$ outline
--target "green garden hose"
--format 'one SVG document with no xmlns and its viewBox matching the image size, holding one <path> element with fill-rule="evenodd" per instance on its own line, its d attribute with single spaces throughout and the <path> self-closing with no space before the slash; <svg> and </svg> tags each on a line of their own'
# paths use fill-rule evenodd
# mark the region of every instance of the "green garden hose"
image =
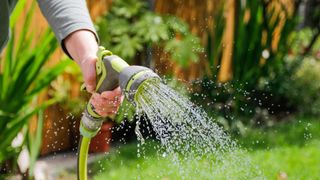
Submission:
<svg viewBox="0 0 320 180">
<path fill-rule="evenodd" d="M 80 142 L 78 150 L 78 160 L 77 167 L 78 171 L 77 175 L 79 180 L 87 180 L 87 163 L 89 147 L 90 142 L 91 138 L 81 136 L 80 138 Z"/>
</svg>

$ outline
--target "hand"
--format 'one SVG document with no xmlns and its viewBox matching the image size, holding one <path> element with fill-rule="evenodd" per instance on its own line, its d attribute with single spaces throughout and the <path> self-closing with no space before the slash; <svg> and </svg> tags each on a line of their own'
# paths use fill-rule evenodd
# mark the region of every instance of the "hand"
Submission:
<svg viewBox="0 0 320 180">
<path fill-rule="evenodd" d="M 99 94 L 94 92 L 96 85 L 96 65 L 95 67 L 97 57 L 98 45 L 95 36 L 91 31 L 85 30 L 79 30 L 74 32 L 67 36 L 67 37 L 64 41 L 65 46 L 71 56 L 77 63 L 80 67 L 83 75 L 87 91 L 93 93 L 90 102 L 94 107 L 96 112 L 103 117 L 114 114 L 116 113 L 123 99 L 123 96 L 121 96 L 121 91 L 119 87 L 112 91 L 106 91 Z"/>
<path fill-rule="evenodd" d="M 100 93 L 102 94 L 94 93 L 92 96 L 90 100 L 90 102 L 94 107 L 96 112 L 103 117 L 107 117 L 106 116 L 115 114 L 117 112 L 120 105 L 123 100 L 124 97 L 122 96 L 120 86 L 112 91 L 107 91 Z"/>
<path fill-rule="evenodd" d="M 95 36 L 91 31 L 85 30 L 79 30 L 74 32 L 67 36 L 67 37 L 64 41 L 65 46 L 67 50 L 71 56 L 76 62 L 80 67 L 82 72 L 87 91 L 93 93 L 95 89 L 96 83 L 96 71 L 95 67 L 97 56 L 96 54 L 98 50 L 98 45 Z"/>
</svg>

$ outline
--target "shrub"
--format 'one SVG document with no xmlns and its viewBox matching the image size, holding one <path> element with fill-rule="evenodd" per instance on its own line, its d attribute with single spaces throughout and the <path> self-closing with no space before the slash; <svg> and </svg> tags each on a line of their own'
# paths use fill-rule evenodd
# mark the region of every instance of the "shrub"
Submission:
<svg viewBox="0 0 320 180">
<path fill-rule="evenodd" d="M 288 99 L 291 104 L 296 106 L 301 113 L 309 115 L 320 115 L 320 72 L 319 74 L 320 66 L 320 62 L 316 60 L 312 57 L 307 57 L 302 60 L 301 65 L 297 69 L 292 75 L 290 79 L 286 82 L 287 86 L 287 95 L 286 93 Z"/>
<path fill-rule="evenodd" d="M 130 63 L 132 63 L 134 59 L 138 57 L 140 63 L 148 64 L 148 61 L 151 57 L 152 47 L 157 46 L 163 47 L 165 52 L 166 52 L 170 55 L 172 60 L 182 67 L 187 67 L 190 61 L 197 61 L 199 57 L 198 55 L 202 50 L 199 38 L 191 34 L 187 24 L 173 16 L 164 16 L 156 13 L 148 9 L 146 1 L 138 0 L 114 0 L 111 9 L 102 17 L 98 20 L 97 29 L 101 40 L 101 44 Z"/>
</svg>

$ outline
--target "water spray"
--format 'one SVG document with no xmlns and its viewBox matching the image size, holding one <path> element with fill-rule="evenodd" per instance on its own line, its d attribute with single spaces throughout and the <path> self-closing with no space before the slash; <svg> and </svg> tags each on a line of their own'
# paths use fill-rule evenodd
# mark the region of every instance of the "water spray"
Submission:
<svg viewBox="0 0 320 180">
<path fill-rule="evenodd" d="M 139 94 L 142 84 L 151 80 L 160 81 L 160 77 L 150 69 L 146 67 L 140 66 L 130 66 L 122 59 L 111 52 L 107 50 L 103 47 L 99 47 L 98 54 L 98 59 L 96 63 L 97 82 L 95 91 L 98 93 L 102 93 L 104 91 L 109 91 L 114 89 L 119 86 L 120 86 L 122 93 L 124 94 L 128 101 L 135 105 L 136 94 Z M 99 131 L 104 120 L 105 119 L 95 112 L 94 107 L 89 103 L 88 103 L 84 112 L 80 125 L 80 132 L 81 136 L 78 151 L 78 163 L 77 172 L 79 180 L 87 180 L 87 160 L 90 141 Z"/>
</svg>

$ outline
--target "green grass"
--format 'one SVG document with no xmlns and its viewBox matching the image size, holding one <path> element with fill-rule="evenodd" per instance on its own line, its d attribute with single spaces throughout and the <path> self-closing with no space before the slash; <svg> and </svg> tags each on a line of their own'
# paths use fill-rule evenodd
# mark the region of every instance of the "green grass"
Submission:
<svg viewBox="0 0 320 180">
<path fill-rule="evenodd" d="M 291 179 L 320 179 L 320 123 L 319 119 L 311 118 L 297 118 L 288 122 L 280 123 L 271 128 L 250 129 L 242 138 L 237 138 L 242 147 L 248 150 L 243 156 L 251 160 L 252 164 L 258 165 L 262 172 L 262 175 L 269 179 L 276 179 L 281 174 Z M 125 145 L 115 149 L 105 158 L 94 164 L 91 168 L 94 175 L 94 179 L 100 180 L 105 179 L 136 179 L 140 176 L 140 179 L 181 179 L 177 167 L 173 166 L 170 158 L 160 158 L 155 155 L 155 151 L 152 147 L 156 144 L 151 143 L 151 147 L 147 147 L 145 158 L 137 158 L 137 149 L 136 144 Z M 191 171 L 186 173 L 186 179 L 193 179 L 189 177 L 207 177 L 202 179 L 211 179 L 209 174 L 201 175 Z M 206 160 L 197 161 L 199 168 L 206 168 L 206 162 L 211 160 Z M 222 174 L 214 179 L 229 179 Z M 237 171 L 236 167 L 234 166 L 227 171 Z M 253 169 L 248 169 L 249 172 L 256 173 Z M 239 179 L 243 179 L 242 174 L 238 174 Z"/>
<path fill-rule="evenodd" d="M 268 179 L 275 179 L 279 176 L 280 172 L 284 173 L 291 179 L 320 179 L 320 140 L 313 140 L 308 144 L 302 147 L 296 146 L 283 146 L 268 150 L 264 150 L 260 149 L 249 153 L 253 163 L 258 164 L 263 172 L 264 176 Z"/>
<path fill-rule="evenodd" d="M 273 127 L 266 128 L 248 129 L 246 133 L 240 138 L 235 137 L 235 139 L 238 139 L 239 143 L 243 146 L 250 149 L 268 149 L 281 146 L 302 146 L 306 144 L 311 140 L 317 139 L 320 140 L 320 118 L 294 117 L 296 118 L 287 121 L 275 124 Z"/>
</svg>

